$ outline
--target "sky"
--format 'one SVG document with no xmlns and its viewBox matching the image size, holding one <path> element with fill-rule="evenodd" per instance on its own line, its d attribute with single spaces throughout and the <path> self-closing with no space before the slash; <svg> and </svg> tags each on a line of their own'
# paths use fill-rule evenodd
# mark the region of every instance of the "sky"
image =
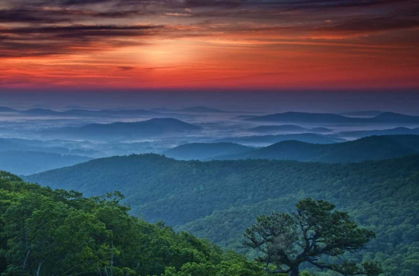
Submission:
<svg viewBox="0 0 419 276">
<path fill-rule="evenodd" d="M 391 89 L 398 90 L 419 88 L 419 1 L 410 0 L 157 0 L 0 0 L 0 92 L 12 89 L 36 90 L 43 89 L 71 89 L 75 91 L 82 89 L 177 89 L 200 90 L 208 89 L 255 90 L 322 90 L 356 89 L 363 90 Z"/>
</svg>

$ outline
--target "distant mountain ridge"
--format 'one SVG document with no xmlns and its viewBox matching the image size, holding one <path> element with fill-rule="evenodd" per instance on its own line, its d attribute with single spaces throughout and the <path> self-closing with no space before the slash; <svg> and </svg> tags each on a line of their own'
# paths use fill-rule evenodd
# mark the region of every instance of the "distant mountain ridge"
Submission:
<svg viewBox="0 0 419 276">
<path fill-rule="evenodd" d="M 59 147 L 53 147 L 43 146 L 39 145 L 42 143 L 34 143 L 33 141 L 13 138 L 0 138 L 0 152 L 7 151 L 30 151 L 45 152 L 68 155 L 72 153 L 67 148 Z"/>
<path fill-rule="evenodd" d="M 4 113 L 17 112 L 19 111 L 16 110 L 11 108 L 5 107 L 0 107 L 0 112 Z"/>
<path fill-rule="evenodd" d="M 179 146 L 164 152 L 165 157 L 173 158 L 179 160 L 210 160 L 219 156 L 225 155 L 238 154 L 253 151 L 254 148 L 243 146 L 238 144 L 230 143 L 193 143 Z"/>
<path fill-rule="evenodd" d="M 419 135 L 419 128 L 414 128 L 398 127 L 396 128 L 380 130 L 372 130 L 354 131 L 350 131 L 342 132 L 335 134 L 341 137 L 354 138 L 358 138 L 370 136 L 374 136 L 393 135 Z"/>
<path fill-rule="evenodd" d="M 93 110 L 77 109 L 73 109 L 62 111 L 58 111 L 47 109 L 39 108 L 30 109 L 21 111 L 18 111 L 23 114 L 34 116 L 56 116 L 69 117 L 74 116 L 79 117 L 84 116 L 88 117 L 109 116 L 153 116 L 160 114 L 158 112 L 139 109 L 135 110 Z"/>
<path fill-rule="evenodd" d="M 105 110 L 93 110 L 78 108 L 74 108 L 62 111 L 58 111 L 50 109 L 42 108 L 34 108 L 26 110 L 17 110 L 5 107 L 0 107 L 0 112 L 17 112 L 28 115 L 35 116 L 89 116 L 93 117 L 102 116 L 128 116 L 132 115 L 143 116 L 152 116 L 161 115 L 161 112 L 175 112 L 202 113 L 224 113 L 228 112 L 223 110 L 202 106 L 194 106 L 177 110 L 164 108 L 157 108 L 152 110 L 138 109 L 127 110 L 123 109 L 111 110 L 113 109 Z"/>
<path fill-rule="evenodd" d="M 281 125 L 277 126 L 274 125 L 270 126 L 260 126 L 249 129 L 247 130 L 251 132 L 262 133 L 284 132 L 287 133 L 328 133 L 333 132 L 333 130 L 326 128 L 321 127 L 315 128 L 307 128 L 295 125 Z"/>
<path fill-rule="evenodd" d="M 71 166 L 91 160 L 91 158 L 86 157 L 82 156 L 72 155 L 63 155 L 54 153 L 31 151 L 4 151 L 0 153 L 0 170 L 5 171 L 9 171 L 19 175 L 27 175 L 64 167 Z"/>
<path fill-rule="evenodd" d="M 144 121 L 124 123 L 126 122 L 119 122 L 108 124 L 91 124 L 80 127 L 71 127 L 43 130 L 42 132 L 46 134 L 61 136 L 96 138 L 114 138 L 112 139 L 119 138 L 123 139 L 132 138 L 145 138 L 166 135 L 180 134 L 190 132 L 195 132 L 201 130 L 202 128 L 176 119 L 168 118 L 160 118 L 158 119 L 152 119 Z"/>
<path fill-rule="evenodd" d="M 357 111 L 342 113 L 341 115 L 349 117 L 374 117 L 379 115 L 385 112 L 381 111 L 373 110 L 367 110 L 365 111 Z"/>
<path fill-rule="evenodd" d="M 303 133 L 301 134 L 294 134 L 272 135 L 249 136 L 233 137 L 225 138 L 216 140 L 215 142 L 227 142 L 236 143 L 244 145 L 253 145 L 268 144 L 272 144 L 284 141 L 293 140 L 310 143 L 321 144 L 329 144 L 333 143 L 342 142 L 346 140 L 333 136 L 329 136 L 311 133 Z"/>
<path fill-rule="evenodd" d="M 200 113 L 223 113 L 227 112 L 219 109 L 211 108 L 203 106 L 196 106 L 194 107 L 190 107 L 179 110 L 185 112 Z"/>
<path fill-rule="evenodd" d="M 223 160 L 256 159 L 283 160 L 308 161 L 313 162 L 336 163 L 359 162 L 369 160 L 379 160 L 397 158 L 409 155 L 419 154 L 419 136 L 373 136 L 353 141 L 333 144 L 312 144 L 295 141 L 285 141 L 267 147 L 244 153 L 226 156 L 220 156 L 214 159 Z"/>
<path fill-rule="evenodd" d="M 412 116 L 389 112 L 385 112 L 378 115 L 374 117 L 368 118 L 363 118 L 347 117 L 342 115 L 327 113 L 314 113 L 292 112 L 288 112 L 284 113 L 280 113 L 269 115 L 253 117 L 246 120 L 254 121 L 267 122 L 296 123 L 304 123 L 308 124 L 319 123 L 402 123 L 415 124 L 419 123 L 419 116 Z"/>
</svg>

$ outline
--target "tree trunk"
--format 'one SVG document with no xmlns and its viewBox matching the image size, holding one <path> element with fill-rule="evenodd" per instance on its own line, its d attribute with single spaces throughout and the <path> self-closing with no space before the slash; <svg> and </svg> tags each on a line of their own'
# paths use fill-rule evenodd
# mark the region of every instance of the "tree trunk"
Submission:
<svg viewBox="0 0 419 276">
<path fill-rule="evenodd" d="M 295 268 L 291 268 L 291 270 L 289 274 L 289 276 L 299 276 L 299 268 L 297 267 Z"/>
</svg>

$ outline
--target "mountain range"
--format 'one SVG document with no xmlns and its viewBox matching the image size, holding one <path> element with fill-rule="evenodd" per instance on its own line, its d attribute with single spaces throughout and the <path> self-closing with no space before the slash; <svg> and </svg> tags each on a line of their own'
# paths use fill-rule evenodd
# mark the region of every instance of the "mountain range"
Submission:
<svg viewBox="0 0 419 276">
<path fill-rule="evenodd" d="M 129 116 L 154 116 L 161 115 L 161 112 L 165 113 L 168 112 L 175 112 L 200 113 L 224 113 L 227 112 L 219 109 L 202 106 L 194 106 L 192 107 L 185 108 L 177 110 L 164 108 L 151 110 L 137 109 L 127 110 L 123 109 L 115 110 L 93 110 L 78 108 L 74 108 L 62 111 L 58 111 L 50 109 L 44 108 L 33 108 L 26 110 L 20 110 L 14 109 L 7 107 L 0 107 L 0 112 L 7 113 L 11 112 L 20 113 L 25 115 L 36 116 L 49 116 L 72 117 L 106 117 Z"/>
<path fill-rule="evenodd" d="M 79 127 L 52 128 L 41 131 L 45 134 L 61 137 L 75 137 L 99 139 L 126 139 L 145 138 L 156 137 L 166 135 L 176 135 L 200 131 L 201 127 L 189 124 L 176 119 L 166 118 L 159 119 L 153 119 L 145 121 L 135 122 L 119 122 L 108 124 L 91 124 Z"/>
<path fill-rule="evenodd" d="M 295 125 L 281 125 L 277 126 L 271 125 L 269 126 L 260 126 L 249 129 L 248 130 L 249 132 L 262 133 L 293 133 L 328 133 L 333 132 L 333 130 L 328 128 L 321 127 L 313 128 L 307 128 Z"/>
<path fill-rule="evenodd" d="M 389 112 L 383 112 L 376 116 L 369 118 L 363 118 L 347 117 L 342 115 L 326 113 L 313 113 L 291 112 L 287 112 L 285 113 L 280 113 L 269 115 L 253 117 L 246 119 L 250 121 L 267 122 L 290 123 L 318 124 L 320 123 L 324 124 L 353 123 L 359 124 L 360 123 L 368 124 L 375 123 L 379 124 L 386 123 L 396 123 L 415 124 L 419 124 L 419 116 L 412 116 Z"/>
<path fill-rule="evenodd" d="M 357 111 L 342 113 L 341 115 L 349 117 L 374 117 L 379 115 L 385 112 L 374 110 L 367 110 L 365 111 Z"/>
<path fill-rule="evenodd" d="M 139 110 L 92 110 L 76 109 L 72 109 L 64 111 L 56 111 L 48 109 L 37 108 L 21 111 L 19 112 L 26 115 L 35 116 L 50 116 L 73 117 L 103 117 L 126 116 L 155 116 L 159 114 L 158 112 L 152 111 L 137 109 Z"/>
<path fill-rule="evenodd" d="M 309 162 L 340 163 L 355 162 L 359 162 L 367 160 L 376 160 L 396 158 L 414 154 L 419 154 L 419 136 L 415 135 L 401 135 L 399 136 L 376 136 L 368 137 L 353 141 L 330 144 L 316 144 L 303 142 L 292 140 L 280 142 L 263 148 L 253 148 L 231 143 L 224 143 L 202 144 L 196 143 L 179 146 L 165 152 L 165 156 L 179 160 L 199 160 L 203 161 L 214 160 L 235 160 L 258 159 L 281 160 L 291 160 Z"/>
<path fill-rule="evenodd" d="M 17 110 L 11 108 L 5 107 L 0 107 L 0 112 L 3 113 L 18 112 Z"/>
<path fill-rule="evenodd" d="M 8 171 L 18 175 L 27 175 L 64 167 L 71 166 L 91 160 L 91 158 L 86 157 L 82 156 L 72 155 L 64 155 L 53 153 L 42 152 L 32 151 L 2 151 L 0 154 L 0 171 Z"/>
<path fill-rule="evenodd" d="M 206 160 L 213 159 L 219 156 L 240 154 L 250 152 L 254 150 L 254 148 L 243 146 L 238 144 L 230 143 L 190 143 L 192 144 L 187 144 L 176 147 L 163 153 L 166 157 L 173 158 L 179 160 Z"/>
<path fill-rule="evenodd" d="M 223 113 L 227 112 L 219 109 L 211 108 L 203 106 L 196 106 L 194 107 L 190 107 L 179 110 L 183 112 L 200 113 Z"/>
<path fill-rule="evenodd" d="M 260 135 L 250 136 L 232 137 L 219 139 L 214 142 L 225 142 L 236 143 L 246 145 L 272 144 L 284 141 L 292 140 L 304 142 L 308 143 L 323 144 L 329 144 L 333 143 L 342 142 L 346 140 L 333 136 L 316 134 L 312 133 L 304 133 L 300 134 L 294 134 L 272 135 Z"/>
<path fill-rule="evenodd" d="M 331 144 L 313 144 L 296 141 L 285 141 L 263 148 L 237 154 L 216 157 L 213 159 L 226 160 L 251 159 L 286 160 L 307 161 L 313 162 L 336 163 L 359 162 L 367 160 L 378 160 L 396 158 L 419 153 L 419 136 L 413 135 L 408 136 L 376 136 L 368 137 L 353 141 Z"/>
<path fill-rule="evenodd" d="M 419 135 L 419 128 L 414 128 L 398 127 L 396 128 L 380 130 L 372 130 L 354 131 L 350 131 L 342 132 L 335 134 L 341 137 L 352 138 L 357 138 L 371 136 L 393 135 Z"/>
</svg>

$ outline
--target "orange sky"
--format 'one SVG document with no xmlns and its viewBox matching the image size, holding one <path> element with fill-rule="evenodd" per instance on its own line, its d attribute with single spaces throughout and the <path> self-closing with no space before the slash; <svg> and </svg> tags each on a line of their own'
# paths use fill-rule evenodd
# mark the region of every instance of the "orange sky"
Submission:
<svg viewBox="0 0 419 276">
<path fill-rule="evenodd" d="M 239 88 L 284 89 L 419 88 L 419 82 L 419 5 L 413 1 L 318 1 L 316 5 L 308 1 L 162 1 L 143 1 L 122 5 L 117 0 L 87 1 L 82 4 L 70 1 L 34 0 L 39 4 L 31 6 L 29 0 L 8 1 L 0 0 L 0 88 L 43 88 L 66 87 L 77 89 L 84 88 L 197 88 Z"/>
</svg>

